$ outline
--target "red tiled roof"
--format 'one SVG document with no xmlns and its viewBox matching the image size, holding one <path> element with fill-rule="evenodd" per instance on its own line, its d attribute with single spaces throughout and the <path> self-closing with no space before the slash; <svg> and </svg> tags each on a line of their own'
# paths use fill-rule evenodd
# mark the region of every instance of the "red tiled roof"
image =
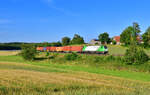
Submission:
<svg viewBox="0 0 150 95">
<path fill-rule="evenodd" d="M 120 42 L 120 36 L 115 36 L 114 39 L 116 42 Z"/>
<path fill-rule="evenodd" d="M 137 41 L 140 42 L 142 42 L 142 40 L 141 36 L 138 35 L 137 37 Z"/>
<path fill-rule="evenodd" d="M 114 39 L 116 42 L 120 42 L 120 36 L 115 36 Z M 138 35 L 137 37 L 137 41 L 142 42 L 142 40 L 141 36 Z"/>
</svg>

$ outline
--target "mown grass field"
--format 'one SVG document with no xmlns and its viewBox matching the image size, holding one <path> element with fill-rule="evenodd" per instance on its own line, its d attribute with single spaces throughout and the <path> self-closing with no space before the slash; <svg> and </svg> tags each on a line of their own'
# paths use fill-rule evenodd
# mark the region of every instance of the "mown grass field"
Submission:
<svg viewBox="0 0 150 95">
<path fill-rule="evenodd" d="M 13 55 L 9 55 L 11 52 L 5 55 L 4 55 L 0 52 L 1 53 L 0 60 L 0 95 L 149 95 L 150 91 L 150 76 L 149 72 L 143 72 L 143 71 L 139 69 L 135 69 L 134 67 L 120 67 L 123 65 L 118 65 L 111 62 L 105 63 L 103 63 L 99 62 L 93 66 L 93 62 L 98 62 L 93 59 L 98 56 L 95 56 L 92 57 L 88 55 L 86 57 L 84 54 L 82 60 L 70 61 L 68 61 L 63 59 L 64 54 L 60 54 L 54 59 L 45 59 L 40 57 L 45 55 L 46 54 L 42 53 L 38 56 L 42 59 L 36 59 L 38 60 L 32 62 L 26 61 L 25 61 L 19 56 Z M 84 58 L 88 59 L 89 60 L 85 60 Z M 117 66 L 115 67 L 112 66 Z M 117 67 L 118 69 L 115 68 Z"/>
<path fill-rule="evenodd" d="M 17 53 L 21 51 L 0 51 L 0 56 L 4 56 L 13 55 L 19 54 Z"/>
<path fill-rule="evenodd" d="M 148 95 L 150 92 L 150 84 L 149 82 L 135 81 L 127 79 L 111 76 L 109 76 L 101 74 L 95 74 L 84 72 L 73 71 L 69 70 L 65 70 L 56 68 L 51 69 L 46 67 L 42 67 L 38 66 L 22 64 L 18 63 L 0 63 L 0 66 L 4 66 L 0 70 L 0 77 L 1 81 L 0 82 L 0 94 L 3 95 L 114 95 Z M 10 65 L 5 67 L 4 65 Z M 45 69 L 49 69 L 46 72 Z M 33 68 L 35 69 L 30 69 Z"/>
</svg>

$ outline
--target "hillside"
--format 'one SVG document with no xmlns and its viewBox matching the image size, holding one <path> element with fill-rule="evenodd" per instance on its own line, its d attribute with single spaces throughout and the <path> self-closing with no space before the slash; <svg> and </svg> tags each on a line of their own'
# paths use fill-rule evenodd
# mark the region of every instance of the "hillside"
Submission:
<svg viewBox="0 0 150 95">
<path fill-rule="evenodd" d="M 67 95 L 92 95 L 101 95 L 99 94 L 108 95 L 114 94 L 117 95 L 148 95 L 148 94 L 150 90 L 150 82 L 137 81 L 128 79 L 111 76 L 106 75 L 102 74 L 97 74 L 79 71 L 74 71 L 66 69 L 41 66 L 37 66 L 29 64 L 25 64 L 8 62 L 0 62 L 0 79 L 1 77 L 0 86 L 0 94 L 3 95 L 13 95 L 11 94 L 18 95 Z"/>
<path fill-rule="evenodd" d="M 77 64 L 78 61 L 63 61 L 67 63 L 61 63 L 59 62 L 64 62 L 57 59 L 51 59 L 51 61 L 47 60 L 48 59 L 39 60 L 32 62 L 25 61 L 19 56 L 12 55 L 6 56 L 0 56 L 0 80 L 1 78 L 0 85 L 0 95 L 67 95 L 120 95 L 148 95 L 150 92 L 150 77 L 149 73 L 143 72 L 137 72 L 126 70 L 117 70 L 105 69 L 101 67 L 97 67 L 87 64 Z M 59 56 L 64 56 L 60 54 Z"/>
</svg>

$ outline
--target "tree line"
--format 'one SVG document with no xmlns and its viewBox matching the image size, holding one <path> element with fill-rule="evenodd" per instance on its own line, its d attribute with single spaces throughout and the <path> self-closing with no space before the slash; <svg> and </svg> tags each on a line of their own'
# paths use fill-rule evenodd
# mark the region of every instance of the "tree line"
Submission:
<svg viewBox="0 0 150 95">
<path fill-rule="evenodd" d="M 144 32 L 141 36 L 140 34 L 141 32 L 140 27 L 138 23 L 135 23 L 135 24 L 138 28 L 137 27 L 137 31 L 135 35 L 136 36 L 136 40 L 139 40 L 137 38 L 138 36 L 141 37 L 141 38 L 143 42 L 141 45 L 145 48 L 148 47 L 150 47 L 150 27 L 147 28 L 145 32 L 145 34 Z M 132 34 L 133 36 L 132 31 L 134 31 L 134 30 L 133 26 L 128 26 L 122 33 L 120 36 L 120 40 L 122 44 L 123 43 L 126 45 L 130 45 L 131 44 L 132 36 L 131 38 Z"/>
<path fill-rule="evenodd" d="M 76 45 L 85 44 L 84 38 L 77 34 L 76 33 L 72 39 L 68 37 L 64 37 L 60 40 L 62 41 L 54 42 L 50 42 L 52 43 L 47 42 L 39 43 L 27 43 L 21 42 L 5 43 L 0 43 L 0 50 L 20 50 L 23 43 L 24 44 L 31 44 L 35 46 L 40 46 L 44 47 L 49 46 L 61 46 L 72 45 Z M 134 29 L 133 26 L 128 26 L 128 27 L 124 29 L 120 36 L 120 42 L 124 44 L 126 46 L 127 46 L 131 44 L 132 37 L 130 36 L 135 35 L 131 33 L 135 30 Z M 141 32 L 140 27 L 138 23 L 135 23 L 135 24 L 137 27 L 137 33 L 135 34 L 137 38 L 139 35 L 139 37 L 143 37 L 142 38 L 143 43 L 141 44 L 139 44 L 145 48 L 150 47 L 150 27 L 148 27 L 148 28 L 141 36 L 140 34 Z M 99 41 L 103 44 L 110 44 L 112 42 L 113 44 L 117 44 L 116 43 L 113 39 L 114 38 L 110 38 L 108 33 L 106 32 L 99 34 L 98 37 Z"/>
<path fill-rule="evenodd" d="M 124 44 L 122 45 L 128 46 L 133 42 L 131 40 L 133 39 L 132 36 L 136 37 L 134 39 L 136 40 L 137 44 L 139 44 L 138 40 L 142 39 L 140 40 L 142 40 L 142 44 L 141 42 L 140 45 L 145 48 L 150 47 L 150 26 L 146 29 L 145 34 L 144 32 L 141 36 L 140 32 L 141 34 L 140 25 L 139 24 L 135 22 L 134 25 L 135 25 L 136 29 L 136 33 L 134 34 L 133 35 L 134 27 L 133 29 L 134 26 L 129 26 L 123 30 L 123 31 L 120 36 L 120 42 Z M 114 42 L 113 38 L 110 38 L 108 33 L 106 32 L 104 33 L 103 33 L 98 36 L 99 40 L 103 43 L 107 43 L 108 44 L 112 42 L 112 43 L 116 44 L 116 42 Z"/>
<path fill-rule="evenodd" d="M 59 46 L 74 45 L 78 45 L 86 43 L 85 42 L 83 38 L 84 37 L 79 36 L 81 35 L 75 34 L 73 38 L 72 39 L 68 37 L 64 37 L 63 36 L 62 41 L 54 42 L 48 43 L 50 42 L 36 43 L 32 43 L 18 42 L 4 43 L 0 43 L 0 50 L 20 50 L 23 44 L 24 45 L 32 45 L 36 47 L 39 46 L 43 47 L 52 46 Z"/>
</svg>

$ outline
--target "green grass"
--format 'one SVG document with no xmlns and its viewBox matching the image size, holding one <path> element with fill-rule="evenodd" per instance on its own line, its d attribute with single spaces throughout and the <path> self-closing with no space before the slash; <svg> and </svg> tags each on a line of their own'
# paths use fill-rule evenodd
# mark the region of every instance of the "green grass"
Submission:
<svg viewBox="0 0 150 95">
<path fill-rule="evenodd" d="M 12 63 L 12 64 L 9 62 L 4 63 L 6 62 L 2 62 L 0 65 L 0 69 L 5 69 L 14 70 L 12 69 L 19 70 L 24 70 L 31 71 L 44 72 L 62 72 L 67 73 L 67 71 L 62 69 L 62 70 L 56 68 L 50 67 L 44 67 L 40 66 L 36 65 L 38 66 L 34 65 L 36 66 L 32 65 L 21 64 L 19 63 L 20 64 L 16 63 Z"/>
<path fill-rule="evenodd" d="M 109 75 L 119 77 L 131 79 L 136 80 L 146 81 L 150 81 L 150 76 L 148 72 L 148 74 L 140 72 L 134 72 L 124 71 L 112 70 L 104 69 L 100 67 L 86 67 L 82 65 L 77 65 L 79 66 L 73 65 L 64 65 L 58 64 L 60 65 L 56 64 L 47 64 L 37 63 L 39 64 L 32 62 L 34 63 L 28 63 L 30 64 L 44 66 L 48 66 L 52 68 L 56 68 L 66 70 L 79 71 L 91 73 L 100 74 Z"/>
<path fill-rule="evenodd" d="M 127 47 L 125 47 L 118 45 L 108 45 L 109 54 L 112 55 L 124 55 L 126 51 Z"/>
<path fill-rule="evenodd" d="M 22 69 L 27 70 L 25 69 L 29 70 L 33 70 L 44 71 L 44 72 L 46 71 L 50 71 L 54 69 L 56 72 L 58 68 L 59 69 L 62 69 L 63 71 L 67 70 L 74 71 L 79 71 L 92 73 L 99 74 L 109 75 L 119 77 L 131 79 L 136 80 L 146 81 L 150 81 L 150 75 L 146 73 L 142 72 L 136 72 L 125 70 L 121 70 L 121 71 L 113 69 L 112 70 L 102 67 L 103 64 L 98 67 L 92 66 L 87 64 L 83 64 L 73 63 L 76 61 L 69 61 L 67 62 L 66 60 L 66 64 L 65 64 L 58 63 L 62 61 L 59 61 L 54 64 L 52 62 L 54 61 L 44 61 L 38 62 L 40 61 L 31 62 L 25 61 L 19 56 L 8 56 L 6 57 L 5 55 L 5 58 L 1 57 L 0 56 L 0 61 L 5 62 L 20 62 L 26 64 L 31 64 L 37 66 L 42 66 L 47 67 L 43 69 L 41 68 L 35 68 L 25 67 Z M 14 67 L 16 66 L 11 67 L 11 65 L 9 66 L 5 65 L 5 67 L 3 63 L 3 66 L 0 66 L 0 68 L 7 67 L 12 68 L 16 68 L 20 69 L 22 67 Z M 105 63 L 106 65 L 108 64 L 106 63 Z"/>
<path fill-rule="evenodd" d="M 23 57 L 17 56 L 13 56 L 15 55 L 11 56 L 0 56 L 0 61 L 4 61 L 3 60 L 5 61 L 12 62 L 26 62 L 21 58 Z"/>
</svg>

